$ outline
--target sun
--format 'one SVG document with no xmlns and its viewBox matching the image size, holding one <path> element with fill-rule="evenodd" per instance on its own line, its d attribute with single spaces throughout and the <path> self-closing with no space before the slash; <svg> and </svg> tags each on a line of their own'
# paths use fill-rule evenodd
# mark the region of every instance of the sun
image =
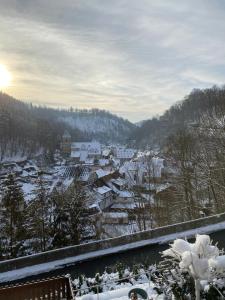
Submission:
<svg viewBox="0 0 225 300">
<path fill-rule="evenodd" d="M 5 65 L 1 64 L 0 65 L 0 89 L 2 88 L 6 88 L 10 85 L 12 77 L 10 73 L 7 69 Z"/>
</svg>

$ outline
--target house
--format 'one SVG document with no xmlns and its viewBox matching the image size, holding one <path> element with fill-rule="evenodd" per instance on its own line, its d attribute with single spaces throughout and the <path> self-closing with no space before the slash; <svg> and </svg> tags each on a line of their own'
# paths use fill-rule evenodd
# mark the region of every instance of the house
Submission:
<svg viewBox="0 0 225 300">
<path fill-rule="evenodd" d="M 134 149 L 122 147 L 116 147 L 114 150 L 115 155 L 117 159 L 119 159 L 122 164 L 123 162 L 131 160 L 135 156 L 136 152 Z"/>
<path fill-rule="evenodd" d="M 116 202 L 119 203 L 125 204 L 126 203 L 133 203 L 134 199 L 134 195 L 133 192 L 126 190 L 122 190 L 124 191 L 119 191 L 118 196 L 117 194 Z"/>
<path fill-rule="evenodd" d="M 97 180 L 109 174 L 107 173 L 109 172 L 105 172 L 105 171 L 101 169 L 96 169 L 98 170 L 95 170 L 90 174 L 89 179 L 90 184 L 94 184 Z"/>
<path fill-rule="evenodd" d="M 101 155 L 101 146 L 99 142 L 94 141 L 92 142 L 73 142 L 71 145 L 71 151 L 87 151 L 89 157 L 95 157 L 93 158 L 100 157 Z"/>
<path fill-rule="evenodd" d="M 133 211 L 136 207 L 136 205 L 133 192 L 132 192 L 125 190 L 123 191 L 119 191 L 116 195 L 114 200 L 113 205 L 110 206 L 110 212 L 119 212 L 124 211 L 128 212 L 129 211 Z"/>
<path fill-rule="evenodd" d="M 90 175 L 89 180 L 90 184 L 94 184 L 94 183 L 98 186 L 106 185 L 104 184 L 115 176 L 117 172 L 114 170 L 110 169 L 106 169 L 98 168 L 97 170 L 93 170 L 93 171 Z"/>
<path fill-rule="evenodd" d="M 71 143 L 71 157 L 75 162 L 80 163 L 84 163 L 89 159 L 97 159 L 101 158 L 101 144 L 95 141 L 93 142 L 75 142 Z"/>
<path fill-rule="evenodd" d="M 104 159 L 99 159 L 98 161 L 98 165 L 102 167 L 106 167 L 110 165 L 110 163 L 109 159 L 108 159 L 102 158 Z"/>
<path fill-rule="evenodd" d="M 123 191 L 125 188 L 127 184 L 126 180 L 122 178 L 119 177 L 117 178 L 114 179 L 114 177 L 111 181 L 114 186 L 120 191 Z"/>
<path fill-rule="evenodd" d="M 96 199 L 101 210 L 103 210 L 109 207 L 109 206 L 113 204 L 113 190 L 106 186 L 102 186 L 93 189 L 95 193 Z"/>
<path fill-rule="evenodd" d="M 129 185 L 129 186 L 140 185 L 145 185 L 155 181 L 160 182 L 164 168 L 164 159 L 156 157 L 150 157 L 145 160 L 141 159 L 141 160 L 138 159 L 124 162 L 124 163 L 120 169 L 120 172 L 127 181 Z"/>
<path fill-rule="evenodd" d="M 72 142 L 71 136 L 69 132 L 65 131 L 62 137 L 61 147 L 61 151 L 64 156 L 70 156 L 73 161 L 79 163 L 84 163 L 90 159 L 97 159 L 101 158 L 102 150 L 101 152 L 101 147 L 100 143 L 96 141 L 88 142 Z"/>
<path fill-rule="evenodd" d="M 109 209 L 111 212 L 132 210 L 135 208 L 134 197 L 134 193 L 131 191 L 127 190 L 127 186 L 126 181 L 122 178 L 118 177 L 116 178 L 112 178 L 104 183 L 108 186 L 108 187 L 112 189 L 115 195 L 114 196 L 113 204 L 111 205 Z"/>
<path fill-rule="evenodd" d="M 124 178 L 128 184 L 129 187 L 136 185 L 140 182 L 140 174 L 141 170 L 137 164 L 137 162 L 131 161 L 126 161 L 119 170 L 120 173 Z"/>
</svg>

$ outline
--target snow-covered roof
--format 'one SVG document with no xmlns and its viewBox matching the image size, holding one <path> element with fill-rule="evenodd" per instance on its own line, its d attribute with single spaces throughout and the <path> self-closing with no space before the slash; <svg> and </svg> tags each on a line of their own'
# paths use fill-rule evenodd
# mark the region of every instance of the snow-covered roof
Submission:
<svg viewBox="0 0 225 300">
<path fill-rule="evenodd" d="M 102 194 L 108 193 L 109 192 L 113 190 L 111 189 L 110 188 L 106 186 L 101 186 L 103 187 L 99 187 L 94 189 L 97 193 Z"/>
<path fill-rule="evenodd" d="M 150 184 L 146 183 L 145 185 L 144 183 L 144 186 L 146 189 L 147 190 L 153 191 L 154 189 L 156 192 L 156 193 L 160 192 L 172 186 L 170 183 L 162 183 Z"/>
<path fill-rule="evenodd" d="M 107 159 L 99 159 L 99 165 L 101 166 L 105 166 L 109 164 L 109 160 Z"/>
<path fill-rule="evenodd" d="M 111 207 L 111 209 L 132 209 L 136 208 L 136 204 L 133 202 L 131 203 L 114 203 Z"/>
<path fill-rule="evenodd" d="M 135 154 L 135 150 L 130 148 L 117 148 L 116 150 L 116 154 L 117 158 L 122 159 L 131 159 L 133 158 Z"/>
<path fill-rule="evenodd" d="M 110 180 L 113 181 L 111 182 L 119 186 L 124 186 L 126 184 L 126 180 L 122 178 L 118 178 Z"/>
<path fill-rule="evenodd" d="M 101 146 L 99 142 L 95 142 L 95 141 L 93 142 L 73 142 L 71 145 L 72 152 L 73 151 L 88 151 L 89 154 L 101 154 Z"/>
<path fill-rule="evenodd" d="M 99 169 L 95 171 L 96 174 L 98 178 L 101 178 L 106 176 L 110 174 L 110 171 L 105 170 L 101 169 Z"/>
<path fill-rule="evenodd" d="M 132 172 L 138 172 L 139 175 L 144 172 L 151 174 L 151 176 L 159 178 L 161 177 L 161 173 L 163 168 L 164 168 L 164 158 L 154 157 L 148 160 L 136 161 L 128 161 L 123 164 L 119 171 L 122 174 L 128 174 Z"/>
<path fill-rule="evenodd" d="M 94 158 L 86 158 L 85 160 L 85 164 L 89 165 L 93 165 L 94 163 Z"/>
<path fill-rule="evenodd" d="M 98 204 L 96 203 L 94 203 L 90 205 L 89 208 L 99 208 Z"/>
<path fill-rule="evenodd" d="M 130 161 L 128 161 L 124 163 L 122 167 L 121 167 L 119 171 L 121 172 L 119 173 L 126 173 L 128 171 L 135 171 L 137 170 L 137 166 L 136 162 Z"/>
<path fill-rule="evenodd" d="M 104 212 L 103 215 L 105 218 L 118 218 L 116 219 L 121 218 L 126 218 L 128 217 L 128 213 L 126 212 Z"/>
<path fill-rule="evenodd" d="M 82 161 L 85 162 L 88 156 L 88 151 L 84 150 L 85 151 L 80 151 L 72 150 L 71 153 L 71 158 L 79 158 L 81 162 Z"/>
<path fill-rule="evenodd" d="M 80 154 L 81 156 L 80 151 L 71 151 L 71 157 L 74 158 L 80 158 Z"/>
<path fill-rule="evenodd" d="M 119 191 L 119 193 L 118 193 L 121 198 L 131 198 L 135 195 L 130 191 L 124 190 L 123 191 Z"/>
</svg>

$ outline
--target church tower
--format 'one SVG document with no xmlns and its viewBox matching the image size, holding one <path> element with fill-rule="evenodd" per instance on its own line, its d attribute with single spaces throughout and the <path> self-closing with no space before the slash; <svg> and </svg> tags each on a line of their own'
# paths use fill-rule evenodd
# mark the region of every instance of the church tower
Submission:
<svg viewBox="0 0 225 300">
<path fill-rule="evenodd" d="M 65 131 L 62 137 L 61 150 L 64 155 L 69 156 L 71 153 L 71 136 L 69 132 L 67 131 Z"/>
</svg>

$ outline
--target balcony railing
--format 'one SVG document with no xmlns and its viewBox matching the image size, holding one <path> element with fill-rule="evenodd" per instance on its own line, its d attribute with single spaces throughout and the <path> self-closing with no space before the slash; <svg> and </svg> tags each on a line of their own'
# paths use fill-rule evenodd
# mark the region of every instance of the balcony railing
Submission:
<svg viewBox="0 0 225 300">
<path fill-rule="evenodd" d="M 55 277 L 52 278 L 35 281 L 23 283 L 22 284 L 12 285 L 0 288 L 0 300 L 40 300 L 44 299 L 49 300 L 73 300 L 75 299 L 72 286 L 71 279 L 68 277 Z"/>
</svg>

